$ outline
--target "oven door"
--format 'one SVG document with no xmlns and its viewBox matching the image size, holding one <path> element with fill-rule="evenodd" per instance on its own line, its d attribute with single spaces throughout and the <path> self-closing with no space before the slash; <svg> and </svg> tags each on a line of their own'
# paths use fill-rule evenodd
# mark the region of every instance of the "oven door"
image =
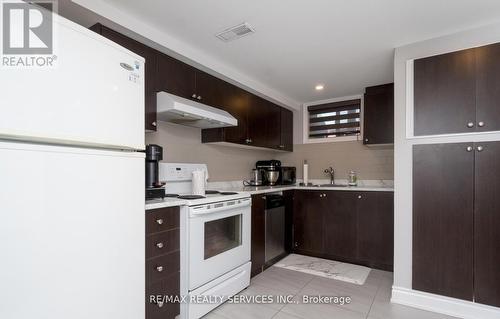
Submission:
<svg viewBox="0 0 500 319">
<path fill-rule="evenodd" d="M 193 290 L 214 279 L 242 265 L 250 260 L 251 202 L 249 198 L 189 207 L 189 290 Z"/>
</svg>

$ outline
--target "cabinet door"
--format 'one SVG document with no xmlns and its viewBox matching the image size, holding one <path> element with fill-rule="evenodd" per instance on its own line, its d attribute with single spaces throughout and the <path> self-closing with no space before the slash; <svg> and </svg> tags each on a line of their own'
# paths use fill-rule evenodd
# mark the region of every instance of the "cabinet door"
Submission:
<svg viewBox="0 0 500 319">
<path fill-rule="evenodd" d="M 489 131 L 500 130 L 500 107 L 498 102 L 500 98 L 500 43 L 495 44 L 482 47 L 476 49 L 477 83 L 476 113 L 477 131 Z"/>
<path fill-rule="evenodd" d="M 470 49 L 416 60 L 414 60 L 414 135 L 426 135 L 467 132 L 474 132 L 476 101 L 475 53 L 474 49 Z M 472 122 L 472 126 L 467 124 Z"/>
<path fill-rule="evenodd" d="M 329 255 L 342 259 L 353 260 L 356 258 L 357 246 L 357 215 L 356 210 L 357 200 L 357 196 L 355 192 L 345 191 L 324 191 L 326 201 L 324 217 L 324 252 Z"/>
<path fill-rule="evenodd" d="M 281 132 L 281 138 L 280 149 L 287 151 L 293 151 L 293 112 L 285 108 L 281 108 L 281 124 L 280 128 Z"/>
<path fill-rule="evenodd" d="M 158 91 L 164 91 L 184 98 L 191 99 L 195 98 L 197 96 L 195 91 L 196 85 L 196 69 L 167 55 L 159 53 L 158 56 L 158 73 L 157 75 Z"/>
<path fill-rule="evenodd" d="M 393 223 L 393 192 L 362 192 L 357 194 L 358 250 L 358 259 L 363 262 L 373 267 L 392 271 L 393 259 L 394 234 Z"/>
<path fill-rule="evenodd" d="M 206 74 L 197 77 L 197 83 L 198 91 L 202 97 L 201 102 L 220 108 L 226 111 L 238 120 L 237 126 L 232 127 L 208 129 L 202 130 L 202 143 L 219 142 L 225 142 L 241 144 L 247 144 L 248 134 L 247 115 L 250 102 L 250 94 L 247 92 L 231 84 L 210 76 Z"/>
<path fill-rule="evenodd" d="M 500 142 L 488 142 L 486 143 L 476 143 L 475 166 L 475 203 L 474 226 L 474 296 L 475 302 L 500 307 L 500 274 L 499 270 L 500 260 L 500 197 L 498 196 L 500 192 L 500 158 Z"/>
<path fill-rule="evenodd" d="M 474 152 L 467 150 L 472 145 L 468 143 L 451 144 L 417 145 L 413 147 L 413 289 L 466 300 L 472 300 L 473 294 L 473 238 Z"/>
<path fill-rule="evenodd" d="M 294 200 L 295 190 L 288 190 L 283 192 L 284 201 L 285 207 L 285 251 L 288 253 L 292 253 L 293 249 L 293 216 Z"/>
<path fill-rule="evenodd" d="M 248 117 L 248 132 L 249 140 L 248 144 L 253 146 L 266 147 L 270 144 L 267 140 L 267 127 L 269 111 L 268 101 L 252 94 L 250 97 L 250 102 L 247 115 Z"/>
<path fill-rule="evenodd" d="M 367 88 L 364 97 L 364 112 L 363 123 L 364 127 L 363 134 L 364 135 L 363 144 L 390 144 L 394 142 L 394 87 L 393 83 Z"/>
<path fill-rule="evenodd" d="M 227 89 L 227 83 L 220 79 L 199 70 L 196 70 L 196 87 L 195 91 L 197 95 L 195 99 L 201 103 L 225 110 L 227 106 L 225 96 Z"/>
<path fill-rule="evenodd" d="M 157 52 L 143 44 L 104 26 L 100 24 L 96 24 L 90 28 L 90 29 L 99 34 L 141 56 L 145 59 L 145 129 L 155 131 L 157 125 L 156 121 L 157 107 L 156 96 Z"/>
<path fill-rule="evenodd" d="M 293 221 L 293 227 L 294 247 L 296 252 L 303 253 L 323 253 L 323 214 L 325 202 L 321 196 L 322 192 L 314 191 L 296 191 L 294 200 Z"/>
<path fill-rule="evenodd" d="M 252 205 L 251 212 L 252 216 L 251 239 L 251 256 L 252 268 L 251 272 L 253 276 L 261 272 L 265 263 L 265 198 L 263 194 L 259 195 L 252 195 Z"/>
<path fill-rule="evenodd" d="M 225 141 L 232 143 L 245 144 L 249 136 L 248 127 L 248 109 L 250 104 L 251 96 L 250 94 L 242 89 L 228 83 L 226 83 L 224 94 L 224 106 L 226 111 L 228 112 L 238 120 L 238 125 L 234 127 L 230 127 L 224 128 L 224 133 Z"/>
<path fill-rule="evenodd" d="M 278 106 L 266 100 L 265 107 L 267 115 L 265 120 L 266 132 L 266 147 L 273 149 L 280 149 L 281 141 L 281 108 Z"/>
</svg>

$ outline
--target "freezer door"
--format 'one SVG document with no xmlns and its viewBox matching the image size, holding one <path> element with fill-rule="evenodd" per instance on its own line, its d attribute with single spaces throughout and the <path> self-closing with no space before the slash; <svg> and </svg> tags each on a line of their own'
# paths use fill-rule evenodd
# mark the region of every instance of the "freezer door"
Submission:
<svg viewBox="0 0 500 319">
<path fill-rule="evenodd" d="M 57 17 L 54 29 L 55 50 L 56 60 L 53 68 L 25 69 L 21 67 L 3 68 L 0 72 L 0 137 L 14 138 L 72 144 L 101 145 L 121 148 L 144 149 L 144 59 L 114 44 L 91 31 L 75 24 L 61 17 Z"/>
<path fill-rule="evenodd" d="M 139 319 L 145 316 L 144 296 L 145 282 L 144 159 L 138 154 L 127 156 L 119 152 L 71 149 L 67 148 L 0 143 L 0 250 L 1 254 L 0 271 L 0 318 L 87 319 Z"/>
</svg>

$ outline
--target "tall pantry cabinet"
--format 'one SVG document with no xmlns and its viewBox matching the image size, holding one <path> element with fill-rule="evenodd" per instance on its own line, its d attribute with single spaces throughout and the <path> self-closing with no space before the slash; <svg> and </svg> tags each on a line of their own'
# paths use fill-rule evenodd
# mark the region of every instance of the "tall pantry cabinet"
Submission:
<svg viewBox="0 0 500 319">
<path fill-rule="evenodd" d="M 413 145 L 413 289 L 488 305 L 500 307 L 500 141 L 477 142 Z M 414 60 L 414 135 L 461 134 L 500 131 L 500 44 L 486 46 Z M 489 134 L 491 141 L 498 135 Z"/>
</svg>

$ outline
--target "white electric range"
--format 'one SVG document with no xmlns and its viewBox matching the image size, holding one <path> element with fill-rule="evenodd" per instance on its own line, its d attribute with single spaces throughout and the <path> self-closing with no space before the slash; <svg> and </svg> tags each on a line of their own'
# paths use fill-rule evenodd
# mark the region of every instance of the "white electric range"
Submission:
<svg viewBox="0 0 500 319">
<path fill-rule="evenodd" d="M 251 199 L 249 194 L 234 192 L 219 192 L 215 190 L 207 190 L 203 197 L 192 196 L 192 172 L 196 170 L 203 170 L 208 177 L 208 170 L 206 164 L 159 163 L 159 180 L 165 183 L 166 195 L 186 200 L 188 205 L 181 207 L 181 295 L 187 296 L 186 302 L 181 304 L 181 318 L 200 318 L 218 306 L 230 297 L 249 286 L 251 265 L 250 259 L 251 223 Z"/>
</svg>

